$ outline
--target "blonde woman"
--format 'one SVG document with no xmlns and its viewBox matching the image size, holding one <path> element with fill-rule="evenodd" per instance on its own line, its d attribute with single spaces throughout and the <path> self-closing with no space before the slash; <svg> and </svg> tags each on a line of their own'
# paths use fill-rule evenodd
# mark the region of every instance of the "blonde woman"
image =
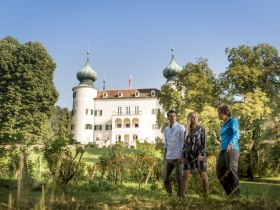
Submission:
<svg viewBox="0 0 280 210">
<path fill-rule="evenodd" d="M 198 114 L 195 112 L 190 112 L 187 116 L 186 134 L 185 141 L 183 149 L 183 154 L 182 154 L 184 161 L 184 168 L 182 188 L 182 194 L 185 194 L 188 184 L 189 177 L 191 171 L 195 172 L 199 172 L 201 179 L 202 177 L 204 192 L 206 196 L 209 189 L 208 177 L 206 171 L 206 158 L 205 154 L 206 142 L 205 128 L 199 125 L 198 124 Z"/>
</svg>

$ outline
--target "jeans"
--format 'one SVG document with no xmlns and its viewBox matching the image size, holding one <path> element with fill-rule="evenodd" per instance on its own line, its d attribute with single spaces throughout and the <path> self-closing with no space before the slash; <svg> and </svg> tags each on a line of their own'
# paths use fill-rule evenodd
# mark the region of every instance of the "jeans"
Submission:
<svg viewBox="0 0 280 210">
<path fill-rule="evenodd" d="M 172 186 L 170 182 L 170 176 L 174 168 L 175 168 L 176 172 L 177 188 L 177 195 L 180 196 L 182 195 L 182 191 L 181 189 L 182 185 L 183 173 L 183 164 L 181 163 L 179 163 L 179 159 L 173 159 L 171 160 L 165 160 L 164 165 L 165 169 L 164 180 L 164 185 L 166 190 L 170 195 L 172 192 Z"/>
<path fill-rule="evenodd" d="M 220 151 L 219 155 L 217 159 L 216 168 L 216 174 L 227 195 L 233 195 L 239 197 L 240 195 L 239 183 L 238 168 L 238 163 L 240 152 L 237 150 L 233 150 L 233 149 L 228 152 L 225 150 Z"/>
</svg>

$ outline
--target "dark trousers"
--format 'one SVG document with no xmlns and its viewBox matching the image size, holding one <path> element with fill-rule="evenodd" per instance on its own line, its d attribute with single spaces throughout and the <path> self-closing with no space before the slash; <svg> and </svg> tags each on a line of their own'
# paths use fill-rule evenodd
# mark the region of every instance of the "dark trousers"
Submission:
<svg viewBox="0 0 280 210">
<path fill-rule="evenodd" d="M 240 195 L 239 183 L 238 168 L 238 163 L 240 152 L 237 150 L 230 150 L 228 153 L 226 150 L 222 150 L 219 154 L 216 165 L 216 172 L 217 176 L 227 195 L 231 195 L 239 197 Z"/>
<path fill-rule="evenodd" d="M 174 168 L 175 168 L 176 172 L 177 188 L 177 195 L 180 196 L 182 195 L 181 189 L 182 185 L 183 173 L 183 164 L 178 162 L 180 161 L 178 159 L 174 159 L 172 160 L 165 160 L 164 167 L 165 167 L 164 180 L 164 185 L 166 190 L 170 195 L 172 192 L 172 186 L 170 180 L 170 176 Z"/>
</svg>

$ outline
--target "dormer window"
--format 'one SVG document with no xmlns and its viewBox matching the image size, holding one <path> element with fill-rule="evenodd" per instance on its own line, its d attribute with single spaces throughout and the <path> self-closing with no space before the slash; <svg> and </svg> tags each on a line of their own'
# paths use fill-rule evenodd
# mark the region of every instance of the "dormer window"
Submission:
<svg viewBox="0 0 280 210">
<path fill-rule="evenodd" d="M 119 91 L 118 93 L 118 97 L 123 97 L 123 92 Z"/>
<path fill-rule="evenodd" d="M 103 98 L 107 98 L 108 97 L 108 93 L 107 92 L 103 92 Z"/>
<path fill-rule="evenodd" d="M 155 95 L 155 90 L 152 90 L 151 92 L 151 96 L 154 97 L 155 97 L 156 93 Z"/>
<path fill-rule="evenodd" d="M 140 92 L 139 91 L 135 91 L 135 97 L 139 97 L 140 96 Z"/>
</svg>

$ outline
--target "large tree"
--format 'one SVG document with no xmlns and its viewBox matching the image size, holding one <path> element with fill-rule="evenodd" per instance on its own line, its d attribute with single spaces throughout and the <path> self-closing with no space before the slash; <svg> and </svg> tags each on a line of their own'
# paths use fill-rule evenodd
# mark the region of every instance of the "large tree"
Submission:
<svg viewBox="0 0 280 210">
<path fill-rule="evenodd" d="M 199 58 L 196 63 L 187 63 L 182 71 L 179 73 L 178 78 L 176 85 L 177 89 L 182 93 L 183 97 L 183 108 L 193 109 L 198 112 L 201 112 L 205 106 L 215 106 L 219 100 L 217 94 L 217 87 L 216 83 L 217 83 L 215 76 L 212 71 L 208 65 L 208 60 L 206 59 Z"/>
<path fill-rule="evenodd" d="M 227 70 L 222 74 L 220 75 L 221 83 L 223 87 L 225 92 L 232 96 L 232 99 L 237 96 L 243 97 L 247 92 L 254 92 L 258 88 L 265 93 L 270 100 L 270 107 L 274 109 L 275 114 L 280 115 L 280 109 L 278 105 L 280 102 L 280 58 L 278 52 L 278 50 L 274 47 L 264 43 L 252 47 L 251 46 L 243 45 L 236 48 L 227 48 L 226 52 L 228 55 L 228 60 L 230 63 Z"/>
<path fill-rule="evenodd" d="M 165 111 L 173 108 L 177 113 L 178 121 L 185 125 L 186 121 L 186 116 L 189 111 L 197 111 L 200 115 L 200 123 L 207 129 L 208 149 L 209 147 L 208 154 L 214 154 L 218 146 L 217 140 L 219 139 L 218 131 L 220 126 L 215 107 L 219 101 L 217 85 L 216 79 L 211 69 L 209 68 L 207 60 L 201 58 L 195 63 L 187 63 L 182 71 L 177 76 L 174 82 L 168 83 L 163 86 L 158 96 L 159 101 Z M 160 127 L 164 128 L 168 123 L 166 116 L 162 113 L 158 115 L 157 121 Z"/>
<path fill-rule="evenodd" d="M 38 42 L 29 42 L 22 44 L 10 36 L 0 40 L 0 142 L 3 143 L 10 142 L 19 143 L 36 142 L 41 141 L 48 136 L 50 127 L 49 123 L 49 119 L 54 109 L 54 105 L 58 97 L 58 93 L 53 82 L 53 77 L 56 65 L 46 49 Z"/>
<path fill-rule="evenodd" d="M 253 178 L 254 172 L 256 170 L 260 176 L 265 171 L 263 166 L 268 167 L 269 157 L 264 151 L 268 151 L 268 148 L 280 138 L 274 133 L 270 133 L 269 144 L 267 144 L 267 126 L 265 126 L 268 122 L 274 125 L 279 122 L 280 112 L 279 104 L 280 102 L 280 58 L 278 54 L 278 50 L 274 47 L 263 43 L 252 47 L 251 46 L 243 45 L 236 48 L 229 48 L 225 50 L 228 55 L 228 60 L 230 63 L 227 70 L 220 75 L 220 84 L 223 92 L 224 100 L 231 104 L 234 110 L 235 115 L 240 119 L 240 126 L 241 136 L 240 141 L 242 152 L 241 161 L 244 160 L 243 167 L 247 163 L 251 178 Z"/>
</svg>

